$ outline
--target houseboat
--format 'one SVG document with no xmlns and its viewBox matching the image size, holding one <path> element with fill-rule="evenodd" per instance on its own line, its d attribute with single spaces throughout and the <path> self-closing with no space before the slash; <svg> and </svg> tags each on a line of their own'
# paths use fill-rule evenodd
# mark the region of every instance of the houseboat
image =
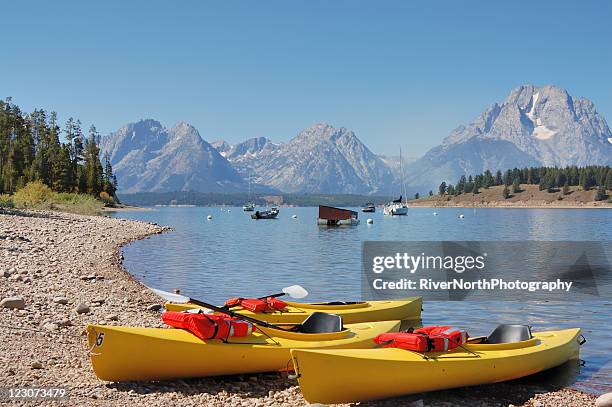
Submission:
<svg viewBox="0 0 612 407">
<path fill-rule="evenodd" d="M 327 206 L 319 205 L 319 213 L 317 223 L 322 226 L 353 226 L 359 224 L 358 213 L 355 211 Z"/>
</svg>

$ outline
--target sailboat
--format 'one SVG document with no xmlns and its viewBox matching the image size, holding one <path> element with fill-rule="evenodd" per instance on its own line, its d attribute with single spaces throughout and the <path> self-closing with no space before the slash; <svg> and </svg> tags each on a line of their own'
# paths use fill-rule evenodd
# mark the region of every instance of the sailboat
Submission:
<svg viewBox="0 0 612 407">
<path fill-rule="evenodd" d="M 243 211 L 253 211 L 255 210 L 255 206 L 253 202 L 252 203 L 251 192 L 251 179 L 249 176 L 249 192 L 248 196 L 249 200 L 243 205 Z"/>
<path fill-rule="evenodd" d="M 402 159 L 401 148 L 400 149 L 400 174 L 401 178 L 400 191 L 400 196 L 399 198 L 388 203 L 384 206 L 383 211 L 383 215 L 407 215 L 408 211 L 408 206 L 405 199 L 403 202 L 402 199 L 406 194 L 404 182 L 403 165 Z"/>
</svg>

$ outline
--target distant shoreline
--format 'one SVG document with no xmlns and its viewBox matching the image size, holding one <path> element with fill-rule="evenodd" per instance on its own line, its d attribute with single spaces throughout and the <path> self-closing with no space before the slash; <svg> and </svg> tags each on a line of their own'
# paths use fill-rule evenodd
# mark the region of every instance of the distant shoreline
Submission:
<svg viewBox="0 0 612 407">
<path fill-rule="evenodd" d="M 145 207 L 129 205 L 119 205 L 121 206 L 111 207 L 104 207 L 102 210 L 103 213 L 110 212 L 121 212 L 142 211 L 150 211 L 154 209 L 150 207 Z"/>
<path fill-rule="evenodd" d="M 432 208 L 467 208 L 490 209 L 567 209 L 612 209 L 612 204 L 606 203 L 594 203 L 590 205 L 570 205 L 542 204 L 528 203 L 516 205 L 504 203 L 472 204 L 433 204 L 429 203 L 423 204 L 419 203 L 409 202 L 409 207 Z"/>
<path fill-rule="evenodd" d="M 545 190 L 539 190 L 538 185 L 521 185 L 519 192 L 510 193 L 506 199 L 502 198 L 504 186 L 495 186 L 487 189 L 483 188 L 477 194 L 465 193 L 458 195 L 435 195 L 409 201 L 408 204 L 413 207 L 444 207 L 467 208 L 499 208 L 522 209 L 612 209 L 612 203 L 607 201 L 595 201 L 596 189 L 585 191 L 577 187 L 570 187 L 565 195 L 561 191 L 549 192 Z"/>
</svg>

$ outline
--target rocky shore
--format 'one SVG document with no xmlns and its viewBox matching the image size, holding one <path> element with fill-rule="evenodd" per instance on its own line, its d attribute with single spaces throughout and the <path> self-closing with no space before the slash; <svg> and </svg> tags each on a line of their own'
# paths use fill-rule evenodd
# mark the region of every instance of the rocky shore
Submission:
<svg viewBox="0 0 612 407">
<path fill-rule="evenodd" d="M 84 327 L 89 323 L 155 326 L 162 326 L 158 309 L 159 300 L 122 269 L 120 247 L 130 241 L 165 232 L 167 228 L 153 224 L 96 216 L 87 216 L 48 212 L 9 211 L 0 209 L 0 254 L 2 258 L 0 275 L 0 387 L 67 387 L 70 398 L 60 401 L 48 401 L 48 405 L 90 406 L 133 405 L 160 406 L 176 405 L 245 406 L 294 406 L 306 404 L 295 382 L 278 373 L 153 383 L 106 383 L 97 379 L 90 367 Z M 384 405 L 433 406 L 463 405 L 468 406 L 508 405 L 539 406 L 558 405 L 587 406 L 594 405 L 595 396 L 567 389 L 549 392 L 542 389 L 504 384 L 403 398 L 379 403 Z"/>
</svg>

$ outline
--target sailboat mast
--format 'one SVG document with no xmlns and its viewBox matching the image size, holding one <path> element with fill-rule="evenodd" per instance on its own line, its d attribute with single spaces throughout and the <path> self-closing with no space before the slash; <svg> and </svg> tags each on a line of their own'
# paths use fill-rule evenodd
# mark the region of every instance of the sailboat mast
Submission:
<svg viewBox="0 0 612 407">
<path fill-rule="evenodd" d="M 400 178 L 401 176 L 400 185 L 400 196 L 404 196 L 404 202 L 407 202 L 407 200 L 404 182 L 403 166 L 402 151 L 402 150 L 400 146 Z"/>
</svg>

